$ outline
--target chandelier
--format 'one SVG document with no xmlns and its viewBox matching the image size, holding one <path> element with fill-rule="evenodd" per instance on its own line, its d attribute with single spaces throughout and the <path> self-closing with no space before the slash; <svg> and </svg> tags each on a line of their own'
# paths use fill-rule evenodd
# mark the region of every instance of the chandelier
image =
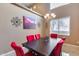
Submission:
<svg viewBox="0 0 79 59">
<path fill-rule="evenodd" d="M 45 14 L 44 18 L 47 19 L 51 19 L 56 17 L 55 13 L 48 13 L 46 14 Z"/>
</svg>

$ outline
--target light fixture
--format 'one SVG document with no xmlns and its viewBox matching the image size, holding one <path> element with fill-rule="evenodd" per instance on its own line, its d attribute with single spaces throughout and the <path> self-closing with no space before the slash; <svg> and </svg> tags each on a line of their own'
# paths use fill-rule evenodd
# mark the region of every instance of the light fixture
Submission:
<svg viewBox="0 0 79 59">
<path fill-rule="evenodd" d="M 30 8 L 32 10 L 37 8 L 37 6 L 35 4 L 34 6 Z"/>
<path fill-rule="evenodd" d="M 36 5 L 35 6 L 34 4 L 33 9 L 36 9 Z"/>
<path fill-rule="evenodd" d="M 48 13 L 46 14 L 45 14 L 44 18 L 47 19 L 55 18 L 56 17 L 55 13 L 49 13 L 51 14 Z"/>
<path fill-rule="evenodd" d="M 51 15 L 48 13 L 45 15 L 48 17 Z"/>
<path fill-rule="evenodd" d="M 46 19 L 51 15 L 47 13 L 44 17 Z"/>
<path fill-rule="evenodd" d="M 46 19 L 47 17 L 45 14 L 44 18 Z"/>
<path fill-rule="evenodd" d="M 56 17 L 55 13 L 51 13 L 51 15 L 54 19 Z"/>
</svg>

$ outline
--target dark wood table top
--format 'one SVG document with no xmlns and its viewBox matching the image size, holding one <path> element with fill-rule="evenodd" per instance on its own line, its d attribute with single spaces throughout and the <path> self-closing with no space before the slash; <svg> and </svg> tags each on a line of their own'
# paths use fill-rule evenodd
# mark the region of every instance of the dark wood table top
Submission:
<svg viewBox="0 0 79 59">
<path fill-rule="evenodd" d="M 23 46 L 24 47 L 25 47 L 34 51 L 42 55 L 50 55 L 53 50 L 57 44 L 61 39 L 60 38 L 54 39 L 50 38 L 47 40 L 43 39 L 35 40 L 31 42 L 26 42 L 22 44 Z"/>
</svg>

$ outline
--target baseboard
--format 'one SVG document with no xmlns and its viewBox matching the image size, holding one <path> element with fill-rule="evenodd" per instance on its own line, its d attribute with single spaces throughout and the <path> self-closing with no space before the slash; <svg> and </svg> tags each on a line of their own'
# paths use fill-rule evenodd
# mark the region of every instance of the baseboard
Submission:
<svg viewBox="0 0 79 59">
<path fill-rule="evenodd" d="M 14 51 L 10 51 L 8 52 L 0 55 L 1 56 L 15 56 L 15 52 Z"/>
</svg>

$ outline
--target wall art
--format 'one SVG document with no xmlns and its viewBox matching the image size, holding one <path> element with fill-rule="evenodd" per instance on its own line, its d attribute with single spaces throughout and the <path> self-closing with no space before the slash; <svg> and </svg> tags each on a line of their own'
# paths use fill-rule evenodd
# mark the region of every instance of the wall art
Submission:
<svg viewBox="0 0 79 59">
<path fill-rule="evenodd" d="M 16 26 L 16 27 L 20 26 L 22 22 L 20 18 L 18 17 L 13 17 L 11 20 L 12 25 Z"/>
<path fill-rule="evenodd" d="M 30 17 L 27 16 L 23 16 L 23 28 L 26 29 L 35 29 L 36 27 L 36 23 L 35 18 L 34 18 L 30 16 Z"/>
</svg>

